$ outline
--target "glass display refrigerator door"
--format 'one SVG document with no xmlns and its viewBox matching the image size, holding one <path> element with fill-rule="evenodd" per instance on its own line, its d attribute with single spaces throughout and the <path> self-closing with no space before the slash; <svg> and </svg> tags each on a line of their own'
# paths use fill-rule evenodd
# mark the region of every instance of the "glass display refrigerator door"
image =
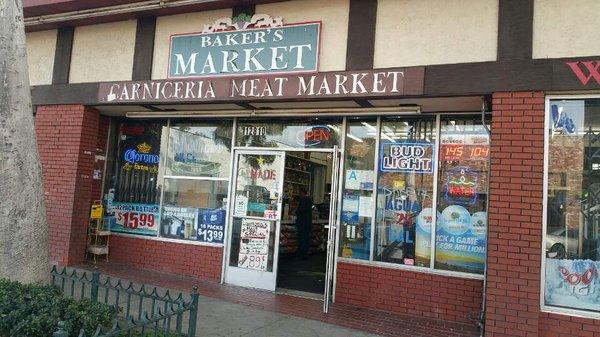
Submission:
<svg viewBox="0 0 600 337">
<path fill-rule="evenodd" d="M 236 151 L 234 156 L 236 165 L 229 213 L 230 219 L 229 257 L 224 280 L 229 284 L 275 291 L 276 283 L 282 201 L 285 153 L 280 151 Z"/>
</svg>

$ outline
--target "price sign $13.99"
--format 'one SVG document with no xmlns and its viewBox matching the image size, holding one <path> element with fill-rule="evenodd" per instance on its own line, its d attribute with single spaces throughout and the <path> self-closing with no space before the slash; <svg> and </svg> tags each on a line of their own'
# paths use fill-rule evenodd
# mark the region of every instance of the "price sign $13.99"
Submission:
<svg viewBox="0 0 600 337">
<path fill-rule="evenodd" d="M 129 211 L 123 212 L 116 212 L 117 222 L 125 228 L 134 229 L 141 228 L 154 229 L 155 221 L 155 215 L 152 213 L 135 212 Z"/>
<path fill-rule="evenodd" d="M 197 233 L 199 241 L 215 243 L 223 243 L 224 234 L 223 227 L 224 226 L 205 224 L 200 224 Z"/>
</svg>

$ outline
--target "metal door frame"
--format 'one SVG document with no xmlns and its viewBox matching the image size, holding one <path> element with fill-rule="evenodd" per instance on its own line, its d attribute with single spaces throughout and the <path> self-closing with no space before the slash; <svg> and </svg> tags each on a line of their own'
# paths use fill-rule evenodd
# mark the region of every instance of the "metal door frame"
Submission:
<svg viewBox="0 0 600 337">
<path fill-rule="evenodd" d="M 327 229 L 326 260 L 325 281 L 325 285 L 323 301 L 323 309 L 324 313 L 328 313 L 330 303 L 332 299 L 334 274 L 337 258 L 336 240 L 339 224 L 338 209 L 339 205 L 338 190 L 339 185 L 341 153 L 337 145 L 333 147 L 332 158 L 332 174 L 331 181 L 330 202 L 329 219 Z"/>
</svg>

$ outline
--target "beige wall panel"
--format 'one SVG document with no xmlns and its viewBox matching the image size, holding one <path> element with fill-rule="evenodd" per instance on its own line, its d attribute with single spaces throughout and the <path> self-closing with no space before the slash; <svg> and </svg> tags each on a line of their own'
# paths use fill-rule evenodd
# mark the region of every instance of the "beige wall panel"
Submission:
<svg viewBox="0 0 600 337">
<path fill-rule="evenodd" d="M 378 0 L 374 62 L 375 68 L 440 64 L 487 61 L 497 60 L 498 0 Z"/>
<path fill-rule="evenodd" d="M 533 58 L 552 58 L 581 56 L 600 55 L 600 29 L 598 28 L 600 8 L 600 0 L 534 0 L 533 46 Z"/>
<path fill-rule="evenodd" d="M 136 30 L 136 20 L 130 20 L 119 22 L 75 27 L 69 81 L 71 83 L 94 82 L 122 80 L 131 80 Z"/>
<path fill-rule="evenodd" d="M 232 16 L 232 9 L 189 13 L 169 16 L 158 17 L 156 22 L 155 43 L 153 56 L 152 79 L 162 79 L 167 78 L 170 36 L 174 34 L 197 32 L 201 32 L 205 24 L 210 24 L 217 19 Z"/>
<path fill-rule="evenodd" d="M 26 43 L 28 63 L 28 68 L 30 85 L 38 85 L 51 84 L 57 35 L 57 30 L 49 30 L 47 31 L 31 32 L 26 34 Z"/>
<path fill-rule="evenodd" d="M 319 71 L 326 71 L 345 70 L 346 52 L 348 28 L 349 0 L 295 0 L 277 3 L 258 5 L 256 7 L 256 13 L 282 17 L 284 24 L 311 21 L 322 21 L 321 32 Z"/>
</svg>

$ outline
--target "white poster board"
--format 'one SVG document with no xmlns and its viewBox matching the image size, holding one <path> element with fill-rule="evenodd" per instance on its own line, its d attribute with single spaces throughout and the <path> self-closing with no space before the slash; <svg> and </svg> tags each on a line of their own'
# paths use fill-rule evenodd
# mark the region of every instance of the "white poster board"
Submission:
<svg viewBox="0 0 600 337">
<path fill-rule="evenodd" d="M 345 181 L 345 186 L 344 184 L 345 189 L 354 190 L 368 190 L 373 188 L 373 180 L 374 172 L 371 170 L 355 170 L 349 169 L 351 170 L 346 170 Z"/>
<path fill-rule="evenodd" d="M 240 238 L 240 243 L 238 263 L 238 267 L 257 270 L 266 271 L 268 262 L 270 232 L 271 222 L 267 220 L 247 219 L 242 219 Z"/>
</svg>

